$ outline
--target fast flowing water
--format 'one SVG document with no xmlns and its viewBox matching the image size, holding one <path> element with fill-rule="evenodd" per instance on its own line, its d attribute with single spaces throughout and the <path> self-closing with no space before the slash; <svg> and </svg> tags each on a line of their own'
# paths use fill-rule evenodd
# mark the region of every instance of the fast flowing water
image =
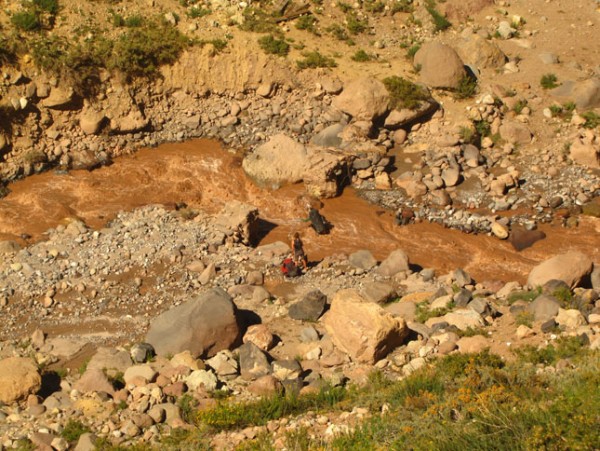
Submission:
<svg viewBox="0 0 600 451">
<path fill-rule="evenodd" d="M 119 212 L 150 204 L 161 204 L 171 207 L 181 202 L 210 213 L 216 213 L 229 201 L 236 199 L 258 207 L 261 218 L 273 225 L 260 244 L 280 241 L 289 242 L 290 235 L 296 231 L 301 232 L 310 260 L 317 261 L 329 255 L 368 249 L 379 259 L 383 259 L 393 250 L 400 248 L 407 252 L 411 262 L 422 267 L 435 268 L 439 273 L 461 267 L 478 280 L 515 280 L 523 282 L 531 268 L 541 261 L 554 255 L 576 249 L 585 252 L 596 261 L 600 261 L 600 219 L 581 218 L 580 227 L 567 229 L 557 225 L 543 225 L 547 238 L 518 253 L 509 243 L 487 235 L 469 235 L 434 224 L 423 223 L 397 227 L 392 214 L 359 198 L 352 189 L 346 189 L 340 197 L 324 201 L 321 213 L 334 225 L 329 235 L 316 235 L 306 221 L 306 197 L 301 184 L 285 187 L 275 191 L 258 188 L 243 173 L 240 157 L 226 151 L 215 141 L 196 140 L 183 143 L 166 144 L 154 149 L 144 149 L 130 156 L 121 157 L 111 165 L 93 171 L 49 172 L 33 176 L 10 185 L 11 194 L 0 200 L 0 239 L 16 239 L 23 242 L 22 235 L 30 235 L 32 240 L 43 239 L 45 231 L 69 218 L 77 217 L 93 228 L 102 227 Z"/>
</svg>

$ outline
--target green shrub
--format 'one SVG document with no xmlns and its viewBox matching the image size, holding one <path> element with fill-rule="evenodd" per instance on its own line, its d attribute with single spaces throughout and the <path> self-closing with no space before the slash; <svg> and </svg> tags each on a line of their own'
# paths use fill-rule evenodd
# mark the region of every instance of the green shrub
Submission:
<svg viewBox="0 0 600 451">
<path fill-rule="evenodd" d="M 516 325 L 523 325 L 528 327 L 531 328 L 533 324 L 534 318 L 534 314 L 527 310 L 524 310 L 517 313 L 515 320 Z"/>
<path fill-rule="evenodd" d="M 427 0 L 425 7 L 428 12 L 432 18 L 434 26 L 435 31 L 438 32 L 443 31 L 451 27 L 452 25 L 440 12 L 435 9 L 435 0 Z"/>
<path fill-rule="evenodd" d="M 347 29 L 351 34 L 356 35 L 360 34 L 366 31 L 368 27 L 368 20 L 365 18 L 360 20 L 354 13 L 350 13 L 346 15 Z"/>
<path fill-rule="evenodd" d="M 22 11 L 14 14 L 11 18 L 11 22 L 18 30 L 27 31 L 36 31 L 41 29 L 41 22 L 39 16 L 36 12 L 32 11 Z"/>
<path fill-rule="evenodd" d="M 385 3 L 379 0 L 366 0 L 364 3 L 364 7 L 366 11 L 373 14 L 382 13 L 385 9 Z"/>
<path fill-rule="evenodd" d="M 520 99 L 515 105 L 513 109 L 513 110 L 516 114 L 520 114 L 527 105 L 528 104 L 527 100 L 523 99 Z"/>
<path fill-rule="evenodd" d="M 548 73 L 548 74 L 543 75 L 540 80 L 541 87 L 544 89 L 552 89 L 557 87 L 558 85 L 557 81 L 558 79 L 556 75 L 552 73 Z"/>
<path fill-rule="evenodd" d="M 272 34 L 267 36 L 261 37 L 258 41 L 260 47 L 268 54 L 272 54 L 280 56 L 285 56 L 289 53 L 290 47 L 288 43 L 281 39 L 276 39 Z"/>
<path fill-rule="evenodd" d="M 594 112 L 590 111 L 581 114 L 581 117 L 585 119 L 586 121 L 583 125 L 584 128 L 593 129 L 599 126 L 600 124 L 600 115 Z"/>
<path fill-rule="evenodd" d="M 205 410 L 198 413 L 198 421 L 218 431 L 242 428 L 251 425 L 265 425 L 268 421 L 310 410 L 326 407 L 330 408 L 346 397 L 346 391 L 343 387 L 323 388 L 319 393 L 301 396 L 276 396 L 260 399 L 254 402 L 243 404 L 232 402 L 224 402 L 209 410 Z"/>
<path fill-rule="evenodd" d="M 361 49 L 357 51 L 356 51 L 354 55 L 350 57 L 352 60 L 356 62 L 366 62 L 372 60 L 372 57 L 363 50 Z"/>
<path fill-rule="evenodd" d="M 46 12 L 52 15 L 56 15 L 59 10 L 59 5 L 58 0 L 33 0 L 34 7 L 38 9 Z"/>
<path fill-rule="evenodd" d="M 187 393 L 178 398 L 177 404 L 181 410 L 181 415 L 183 420 L 188 423 L 195 421 L 196 415 L 196 409 L 198 405 L 198 400 L 191 395 Z"/>
<path fill-rule="evenodd" d="M 270 33 L 280 35 L 281 31 L 275 22 L 273 16 L 258 8 L 251 7 L 244 9 L 242 14 L 244 18 L 244 22 L 240 26 L 240 30 L 260 33 Z"/>
<path fill-rule="evenodd" d="M 179 57 L 184 48 L 188 45 L 187 39 L 176 28 L 163 23 L 158 24 L 150 24 L 142 28 L 135 28 L 129 30 L 118 38 L 114 45 L 114 54 L 110 61 L 109 68 L 119 70 L 128 77 L 150 77 L 156 75 L 160 66 L 174 63 Z"/>
<path fill-rule="evenodd" d="M 329 57 L 323 55 L 317 51 L 312 51 L 304 54 L 304 59 L 297 61 L 297 65 L 299 69 L 314 68 L 320 68 L 335 67 L 338 65 L 333 58 Z"/>
<path fill-rule="evenodd" d="M 584 345 L 583 339 L 578 336 L 572 337 L 559 337 L 554 344 L 550 344 L 544 347 L 536 347 L 529 344 L 513 350 L 514 354 L 522 361 L 534 364 L 553 365 L 557 363 L 560 359 L 572 358 L 578 356 L 585 356 L 588 352 Z"/>
<path fill-rule="evenodd" d="M 352 5 L 349 5 L 351 4 L 340 1 L 338 1 L 337 6 L 342 12 L 347 13 L 351 11 L 352 11 Z"/>
<path fill-rule="evenodd" d="M 422 87 L 403 78 L 397 76 L 393 76 L 384 79 L 383 82 L 390 95 L 390 108 L 397 109 L 409 109 L 413 110 L 419 108 L 424 101 L 431 100 L 431 97 L 425 88 Z"/>
<path fill-rule="evenodd" d="M 313 15 L 309 14 L 310 15 L 304 15 L 298 18 L 296 22 L 295 27 L 300 30 L 305 30 L 317 35 L 319 34 L 316 28 L 317 20 Z"/>
<path fill-rule="evenodd" d="M 407 57 L 412 60 L 413 60 L 415 55 L 421 47 L 421 43 L 417 43 L 408 48 L 407 53 Z"/>
<path fill-rule="evenodd" d="M 460 99 L 465 99 L 473 97 L 477 92 L 477 79 L 474 77 L 468 75 L 464 75 L 466 76 L 462 77 L 457 88 L 455 90 L 455 96 Z"/>
<path fill-rule="evenodd" d="M 80 436 L 87 432 L 90 432 L 90 428 L 85 425 L 79 421 L 75 420 L 69 419 L 67 423 L 60 434 L 65 440 L 71 443 L 75 442 L 79 440 Z"/>
<path fill-rule="evenodd" d="M 349 40 L 349 37 L 345 28 L 344 28 L 338 24 L 334 24 L 328 27 L 324 30 L 331 34 L 334 38 L 342 41 L 346 41 Z"/>
<path fill-rule="evenodd" d="M 410 0 L 395 0 L 392 5 L 390 10 L 392 14 L 392 15 L 398 13 L 412 13 L 414 9 L 412 5 L 412 1 Z"/>
<path fill-rule="evenodd" d="M 188 17 L 195 19 L 196 18 L 201 18 L 205 16 L 209 15 L 213 12 L 211 10 L 195 6 L 188 11 L 187 12 Z"/>
<path fill-rule="evenodd" d="M 541 294 L 541 288 L 538 288 L 534 290 L 524 291 L 516 291 L 509 294 L 507 298 L 507 304 L 511 305 L 520 300 L 527 302 L 531 302 Z"/>
</svg>

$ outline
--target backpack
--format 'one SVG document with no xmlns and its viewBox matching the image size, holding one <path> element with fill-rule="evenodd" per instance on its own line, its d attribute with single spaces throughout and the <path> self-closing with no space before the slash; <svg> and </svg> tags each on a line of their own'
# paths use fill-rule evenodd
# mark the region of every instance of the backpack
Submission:
<svg viewBox="0 0 600 451">
<path fill-rule="evenodd" d="M 288 277 L 296 277 L 300 275 L 300 270 L 291 257 L 287 257 L 289 258 L 284 259 L 281 266 L 281 270 L 284 275 Z"/>
<path fill-rule="evenodd" d="M 317 234 L 327 234 L 331 226 L 323 216 L 315 208 L 311 208 L 309 212 L 309 219 L 313 228 Z"/>
</svg>

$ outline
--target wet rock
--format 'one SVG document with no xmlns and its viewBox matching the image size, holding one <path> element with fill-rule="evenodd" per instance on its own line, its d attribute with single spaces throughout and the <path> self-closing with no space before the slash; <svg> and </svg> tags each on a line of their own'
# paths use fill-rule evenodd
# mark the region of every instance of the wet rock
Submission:
<svg viewBox="0 0 600 451">
<path fill-rule="evenodd" d="M 545 238 L 546 236 L 544 232 L 537 230 L 528 230 L 522 227 L 514 225 L 511 229 L 508 240 L 517 251 L 520 251 L 527 248 L 531 246 L 536 242 Z"/>
<path fill-rule="evenodd" d="M 252 153 L 246 156 L 242 162 L 242 166 L 247 175 L 259 185 L 277 188 L 282 185 L 290 183 L 296 183 L 302 180 L 309 166 L 308 155 L 305 146 L 282 134 L 272 136 L 268 142 L 259 147 Z"/>
<path fill-rule="evenodd" d="M 363 78 L 352 81 L 344 87 L 344 91 L 334 99 L 333 104 L 334 107 L 350 115 L 355 120 L 359 120 L 371 121 L 376 118 L 381 116 L 388 110 L 389 94 L 383 83 L 373 78 Z"/>
<path fill-rule="evenodd" d="M 415 67 L 420 67 L 419 76 L 420 81 L 431 87 L 440 88 L 457 88 L 461 79 L 466 75 L 464 68 L 464 64 L 454 49 L 438 42 L 430 42 L 421 46 L 415 55 L 414 60 Z"/>
<path fill-rule="evenodd" d="M 325 316 L 323 322 L 334 344 L 353 358 L 363 363 L 372 363 L 384 357 L 403 342 L 408 334 L 408 329 L 405 322 L 400 318 L 394 317 L 375 304 L 365 301 L 359 294 L 352 290 L 341 290 L 334 295 L 329 312 Z"/>
<path fill-rule="evenodd" d="M 32 359 L 20 357 L 10 357 L 0 361 L 0 402 L 8 404 L 24 399 L 30 394 L 37 392 L 41 386 L 41 378 L 36 364 Z"/>
<path fill-rule="evenodd" d="M 530 273 L 527 282 L 529 286 L 533 287 L 542 286 L 548 281 L 554 279 L 563 281 L 572 288 L 578 285 L 583 278 L 591 274 L 593 267 L 593 263 L 588 256 L 580 252 L 572 251 L 551 258 L 534 267 Z"/>
<path fill-rule="evenodd" d="M 348 259 L 349 263 L 353 266 L 365 270 L 369 270 L 373 268 L 377 265 L 377 261 L 369 250 L 360 250 L 351 254 Z"/>
<path fill-rule="evenodd" d="M 193 300 L 169 310 L 160 315 L 151 322 L 145 341 L 151 344 L 155 349 L 158 355 L 174 354 L 188 349 L 194 356 L 212 356 L 221 350 L 230 348 L 238 342 L 240 333 L 237 316 L 237 309 L 230 296 L 221 289 L 213 289 L 204 293 Z"/>
<path fill-rule="evenodd" d="M 267 359 L 267 356 L 256 346 L 252 343 L 246 343 L 238 349 L 239 355 L 240 373 L 242 377 L 247 380 L 253 380 L 271 373 L 271 367 Z"/>
<path fill-rule="evenodd" d="M 327 301 L 327 297 L 320 290 L 313 290 L 306 294 L 298 301 L 290 306 L 288 313 L 291 318 L 302 321 L 317 321 L 324 311 Z"/>
</svg>

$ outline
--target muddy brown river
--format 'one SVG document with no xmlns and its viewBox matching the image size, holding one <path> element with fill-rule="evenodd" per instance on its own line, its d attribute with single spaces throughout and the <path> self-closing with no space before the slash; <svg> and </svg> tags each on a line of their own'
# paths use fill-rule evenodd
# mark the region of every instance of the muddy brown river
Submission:
<svg viewBox="0 0 600 451">
<path fill-rule="evenodd" d="M 195 140 L 184 143 L 166 144 L 154 149 L 144 149 L 130 156 L 121 157 L 111 165 L 93 171 L 47 172 L 10 184 L 10 195 L 0 200 L 0 239 L 15 239 L 23 243 L 22 234 L 31 235 L 29 241 L 43 239 L 45 231 L 69 218 L 78 217 L 92 228 L 101 228 L 119 212 L 150 204 L 163 204 L 170 208 L 180 202 L 211 213 L 217 212 L 229 201 L 237 199 L 259 207 L 261 218 L 271 224 L 260 244 L 281 240 L 288 243 L 291 232 L 301 231 L 310 260 L 317 261 L 331 254 L 348 253 L 361 249 L 369 249 L 378 259 L 384 259 L 394 249 L 401 248 L 407 252 L 411 262 L 422 267 L 434 268 L 440 272 L 462 267 L 477 280 L 515 280 L 524 282 L 530 269 L 541 261 L 554 255 L 576 249 L 585 252 L 596 261 L 600 261 L 600 219 L 581 216 L 579 228 L 564 228 L 560 225 L 546 224 L 541 226 L 547 238 L 518 253 L 509 243 L 487 235 L 469 235 L 435 224 L 423 223 L 397 227 L 392 213 L 360 199 L 350 187 L 338 198 L 323 201 L 322 214 L 334 225 L 330 235 L 316 235 L 305 220 L 307 199 L 301 184 L 271 191 L 258 188 L 243 174 L 240 157 L 228 152 L 217 143 L 206 140 Z"/>
</svg>

